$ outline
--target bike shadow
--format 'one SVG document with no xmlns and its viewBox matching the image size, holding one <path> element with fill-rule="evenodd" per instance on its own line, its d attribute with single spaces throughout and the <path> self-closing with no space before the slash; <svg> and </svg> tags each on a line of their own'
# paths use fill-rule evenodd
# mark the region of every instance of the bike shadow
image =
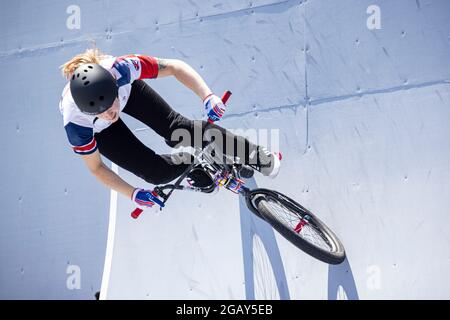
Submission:
<svg viewBox="0 0 450 320">
<path fill-rule="evenodd" d="M 329 265 L 328 274 L 328 300 L 340 300 L 344 299 L 351 300 L 359 300 L 359 297 L 354 278 L 348 259 L 346 258 L 341 264 L 337 265 Z"/>
<path fill-rule="evenodd" d="M 285 272 L 283 263 L 273 229 L 268 223 L 258 217 L 249 210 L 246 205 L 245 198 L 241 196 L 239 198 L 241 233 L 243 252 L 244 272 L 246 299 L 251 300 L 255 300 L 255 279 L 253 241 L 256 234 L 261 241 L 267 254 L 276 283 L 280 299 L 283 300 L 290 300 L 290 296 Z M 254 178 L 246 180 L 246 186 L 252 189 L 258 188 Z"/>
</svg>

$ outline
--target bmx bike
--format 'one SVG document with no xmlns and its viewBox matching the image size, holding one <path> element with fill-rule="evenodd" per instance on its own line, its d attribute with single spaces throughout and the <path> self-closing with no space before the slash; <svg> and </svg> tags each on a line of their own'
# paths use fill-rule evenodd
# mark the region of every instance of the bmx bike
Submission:
<svg viewBox="0 0 450 320">
<path fill-rule="evenodd" d="M 329 264 L 341 264 L 346 258 L 344 246 L 332 230 L 313 213 L 289 197 L 277 191 L 262 188 L 250 189 L 244 185 L 244 179 L 251 177 L 253 171 L 246 166 L 226 155 L 222 155 L 224 159 L 219 163 L 211 151 L 212 141 L 203 148 L 194 148 L 194 160 L 180 177 L 172 184 L 161 185 L 154 188 L 154 192 L 164 200 L 156 201 L 162 210 L 174 190 L 185 190 L 210 193 L 221 186 L 244 197 L 246 204 L 250 211 L 268 223 L 282 236 L 304 252 L 319 260 Z M 204 187 L 196 187 L 184 182 L 189 182 L 188 175 L 194 170 L 203 170 L 211 179 L 211 184 Z M 136 220 L 143 211 L 137 207 L 130 215 Z M 225 104 L 232 92 L 227 91 L 222 98 Z"/>
</svg>

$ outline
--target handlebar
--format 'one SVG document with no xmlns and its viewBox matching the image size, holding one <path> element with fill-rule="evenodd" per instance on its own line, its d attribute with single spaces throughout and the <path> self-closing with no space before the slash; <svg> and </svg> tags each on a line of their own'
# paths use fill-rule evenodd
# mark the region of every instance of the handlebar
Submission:
<svg viewBox="0 0 450 320">
<path fill-rule="evenodd" d="M 143 211 L 144 210 L 140 208 L 136 208 L 132 211 L 131 216 L 133 219 L 137 219 Z M 230 97 L 232 93 L 231 91 L 227 90 L 223 95 L 221 99 L 224 104 L 226 104 Z M 208 122 L 212 123 L 214 122 L 209 119 L 208 118 Z"/>
<path fill-rule="evenodd" d="M 223 94 L 222 98 L 222 102 L 225 104 L 226 104 L 230 97 L 232 93 L 230 92 L 232 91 L 227 91 Z"/>
</svg>

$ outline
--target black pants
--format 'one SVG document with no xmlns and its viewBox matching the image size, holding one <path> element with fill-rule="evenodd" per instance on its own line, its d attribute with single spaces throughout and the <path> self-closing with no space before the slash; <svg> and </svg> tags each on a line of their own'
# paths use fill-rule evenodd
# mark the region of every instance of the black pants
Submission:
<svg viewBox="0 0 450 320">
<path fill-rule="evenodd" d="M 143 81 L 137 80 L 132 85 L 130 97 L 123 111 L 124 112 L 146 124 L 167 141 L 170 146 L 190 144 L 192 146 L 199 146 L 200 142 L 203 148 L 208 139 L 199 141 L 194 139 L 181 139 L 173 141 L 173 134 L 178 128 L 187 132 L 193 137 L 200 132 L 202 137 L 216 137 L 220 134 L 223 144 L 222 153 L 238 156 L 245 163 L 249 163 L 249 154 L 255 155 L 256 145 L 241 137 L 235 135 L 220 126 L 203 121 L 193 121 L 176 112 L 164 101 L 162 97 Z M 107 128 L 95 135 L 100 153 L 120 167 L 129 171 L 148 182 L 156 185 L 169 182 L 182 174 L 189 164 L 185 163 L 178 163 L 168 154 L 159 155 L 142 143 L 131 131 L 120 118 Z"/>
</svg>

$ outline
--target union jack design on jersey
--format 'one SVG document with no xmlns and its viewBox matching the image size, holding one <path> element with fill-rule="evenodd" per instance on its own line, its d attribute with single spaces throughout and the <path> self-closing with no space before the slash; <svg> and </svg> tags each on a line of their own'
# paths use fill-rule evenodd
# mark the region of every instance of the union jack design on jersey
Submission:
<svg viewBox="0 0 450 320">
<path fill-rule="evenodd" d="M 82 155 L 91 154 L 97 150 L 97 144 L 94 135 L 110 126 L 112 122 L 101 119 L 95 116 L 83 114 L 76 105 L 70 93 L 69 82 L 65 87 L 62 94 L 59 106 L 63 119 L 64 127 L 70 144 L 74 152 Z M 100 62 L 100 65 L 106 69 L 116 78 L 118 85 L 118 95 L 121 112 L 128 101 L 131 91 L 131 86 L 134 81 L 140 79 L 150 79 L 158 77 L 158 64 L 156 58 L 149 56 L 133 54 L 118 57 L 108 56 Z"/>
</svg>

